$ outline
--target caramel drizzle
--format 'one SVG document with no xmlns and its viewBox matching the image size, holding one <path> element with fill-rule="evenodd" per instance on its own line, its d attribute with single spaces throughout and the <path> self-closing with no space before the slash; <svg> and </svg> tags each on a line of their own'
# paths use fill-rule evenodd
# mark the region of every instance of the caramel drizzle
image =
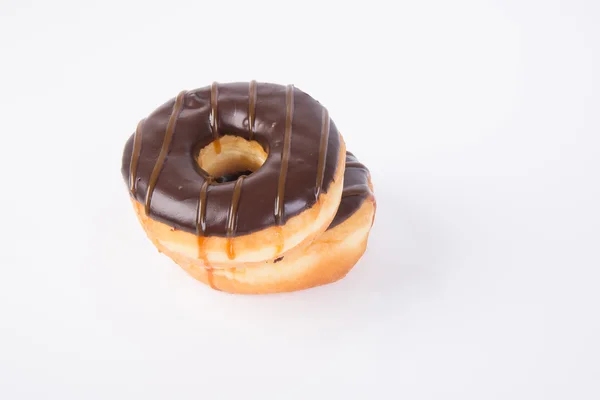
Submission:
<svg viewBox="0 0 600 400">
<path fill-rule="evenodd" d="M 206 252 L 204 247 L 204 243 L 206 239 L 206 210 L 208 187 L 212 184 L 212 180 L 209 176 L 204 182 L 201 187 L 196 218 L 196 227 L 198 250 L 198 257 L 204 264 L 207 275 L 207 282 L 211 288 L 216 289 L 214 282 L 213 270 L 209 263 Z"/>
<path fill-rule="evenodd" d="M 141 120 L 138 124 L 134 136 L 133 146 L 130 164 L 129 178 L 129 182 L 130 192 L 133 198 L 135 196 L 138 163 L 141 152 L 142 139 L 141 137 L 142 133 L 142 129 L 144 120 Z"/>
<path fill-rule="evenodd" d="M 239 202 L 241 194 L 242 184 L 246 176 L 240 176 L 236 181 L 233 192 L 232 199 L 229 211 L 227 220 L 226 233 L 228 239 L 227 242 L 227 254 L 229 259 L 231 260 L 235 259 L 235 253 L 233 245 L 233 238 L 235 235 L 237 229 L 238 209 Z"/>
<path fill-rule="evenodd" d="M 200 192 L 196 218 L 196 232 L 198 239 L 198 257 L 203 261 L 205 265 L 208 265 L 207 257 L 203 247 L 205 237 L 206 229 L 206 212 L 207 196 L 208 188 L 213 181 L 210 179 L 206 179 L 202 185 Z"/>
<path fill-rule="evenodd" d="M 346 162 L 346 168 L 353 168 L 366 169 L 366 166 L 360 162 L 356 161 L 348 161 L 350 162 Z"/>
<path fill-rule="evenodd" d="M 291 143 L 292 125 L 294 106 L 294 86 L 289 84 L 286 88 L 286 109 L 285 124 L 284 139 L 281 162 L 281 167 L 276 198 L 275 201 L 275 208 L 274 212 L 277 225 L 283 225 L 284 204 L 285 186 L 288 169 L 289 160 L 291 148 Z"/>
<path fill-rule="evenodd" d="M 252 80 L 249 84 L 249 140 L 252 140 L 254 135 L 255 112 L 256 106 L 257 94 L 256 81 Z"/>
<path fill-rule="evenodd" d="M 214 148 L 216 153 L 219 154 L 221 151 L 221 147 L 219 139 L 218 114 L 217 115 L 218 107 L 218 86 L 217 82 L 213 82 L 211 86 L 211 96 L 210 100 L 211 106 L 211 126 L 214 139 Z"/>
<path fill-rule="evenodd" d="M 358 195 L 371 195 L 372 193 L 370 187 L 366 184 L 358 184 L 360 185 L 355 185 L 343 188 L 342 197 L 346 197 Z"/>
<path fill-rule="evenodd" d="M 206 231 L 206 208 L 208 187 L 212 184 L 212 178 L 207 178 L 204 182 L 201 187 L 199 198 L 197 210 L 196 223 L 196 232 L 198 236 L 204 236 Z"/>
<path fill-rule="evenodd" d="M 315 197 L 318 199 L 322 189 L 322 187 L 326 162 L 326 158 L 330 128 L 330 121 L 329 114 L 327 109 L 323 107 L 322 112 L 322 120 L 321 137 L 319 149 L 319 156 L 317 168 L 317 177 L 315 191 Z"/>
<path fill-rule="evenodd" d="M 168 123 L 165 135 L 160 152 L 149 179 L 145 204 L 145 212 L 148 216 L 150 210 L 150 206 L 152 195 L 165 160 L 168 154 L 170 148 L 170 144 L 175 131 L 176 122 L 183 108 L 186 91 L 183 91 L 178 94 L 170 117 Z"/>
</svg>

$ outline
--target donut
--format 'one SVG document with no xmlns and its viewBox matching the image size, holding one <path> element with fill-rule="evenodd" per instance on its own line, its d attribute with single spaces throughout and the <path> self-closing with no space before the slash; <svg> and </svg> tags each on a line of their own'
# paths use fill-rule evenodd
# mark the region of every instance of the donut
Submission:
<svg viewBox="0 0 600 400">
<path fill-rule="evenodd" d="M 274 260 L 294 249 L 304 248 L 325 232 L 336 215 L 342 195 L 346 156 L 345 144 L 326 108 L 306 93 L 293 86 L 253 81 L 210 85 L 199 89 L 182 92 L 162 105 L 141 121 L 124 146 L 121 172 L 128 189 L 135 212 L 148 237 L 158 249 L 179 264 L 203 265 L 206 270 L 224 269 Z"/>
<path fill-rule="evenodd" d="M 231 268 L 208 268 L 199 260 L 190 260 L 171 253 L 166 249 L 162 249 L 191 276 L 215 289 L 227 292 L 249 294 L 287 292 L 305 289 L 334 282 L 344 277 L 352 268 L 365 252 L 370 231 L 375 217 L 376 205 L 369 170 L 352 153 L 348 152 L 346 158 L 343 193 L 336 215 L 326 231 L 306 247 L 298 247 L 275 259 L 260 263 L 250 263 Z"/>
</svg>

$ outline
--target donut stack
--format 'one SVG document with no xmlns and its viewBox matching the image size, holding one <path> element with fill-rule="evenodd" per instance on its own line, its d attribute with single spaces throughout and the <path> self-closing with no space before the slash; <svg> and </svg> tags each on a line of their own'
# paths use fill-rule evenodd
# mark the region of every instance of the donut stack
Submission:
<svg viewBox="0 0 600 400">
<path fill-rule="evenodd" d="M 123 152 L 122 171 L 135 211 L 144 230 L 155 246 L 195 278 L 215 289 L 232 293 L 258 294 L 295 291 L 333 282 L 345 276 L 365 251 L 376 208 L 369 171 L 352 153 L 346 151 L 345 144 L 327 110 L 312 97 L 295 87 L 253 82 L 217 84 L 190 91 L 184 91 L 165 103 L 140 122 L 126 144 Z"/>
</svg>

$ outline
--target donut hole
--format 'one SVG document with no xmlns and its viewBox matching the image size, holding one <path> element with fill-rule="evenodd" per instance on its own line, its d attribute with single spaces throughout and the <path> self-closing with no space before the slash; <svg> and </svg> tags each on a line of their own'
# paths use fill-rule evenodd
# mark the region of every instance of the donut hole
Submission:
<svg viewBox="0 0 600 400">
<path fill-rule="evenodd" d="M 264 163 L 268 155 L 259 143 L 255 141 L 250 141 L 240 137 L 229 135 L 224 135 L 216 141 L 211 142 L 200 150 L 196 159 L 198 166 L 207 173 L 214 178 L 216 182 L 223 183 L 237 180 L 241 175 L 249 175 L 259 169 Z"/>
</svg>

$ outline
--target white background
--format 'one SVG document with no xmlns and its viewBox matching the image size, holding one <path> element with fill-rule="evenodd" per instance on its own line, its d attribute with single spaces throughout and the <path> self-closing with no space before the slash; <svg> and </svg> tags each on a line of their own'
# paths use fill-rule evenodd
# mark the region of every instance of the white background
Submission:
<svg viewBox="0 0 600 400">
<path fill-rule="evenodd" d="M 91 2 L 0 0 L 1 229 L 0 278 L 0 399 L 265 399 L 600 399 L 600 45 L 600 1 L 439 1 L 293 2 L 231 1 Z M 253 80 L 294 84 L 327 105 L 351 150 L 371 168 L 378 200 L 378 213 L 366 255 L 346 279 L 334 285 L 291 294 L 258 297 L 234 296 L 216 292 L 197 282 L 152 247 L 136 221 L 120 171 L 122 147 L 140 119 L 180 91 L 219 82 Z"/>
</svg>

